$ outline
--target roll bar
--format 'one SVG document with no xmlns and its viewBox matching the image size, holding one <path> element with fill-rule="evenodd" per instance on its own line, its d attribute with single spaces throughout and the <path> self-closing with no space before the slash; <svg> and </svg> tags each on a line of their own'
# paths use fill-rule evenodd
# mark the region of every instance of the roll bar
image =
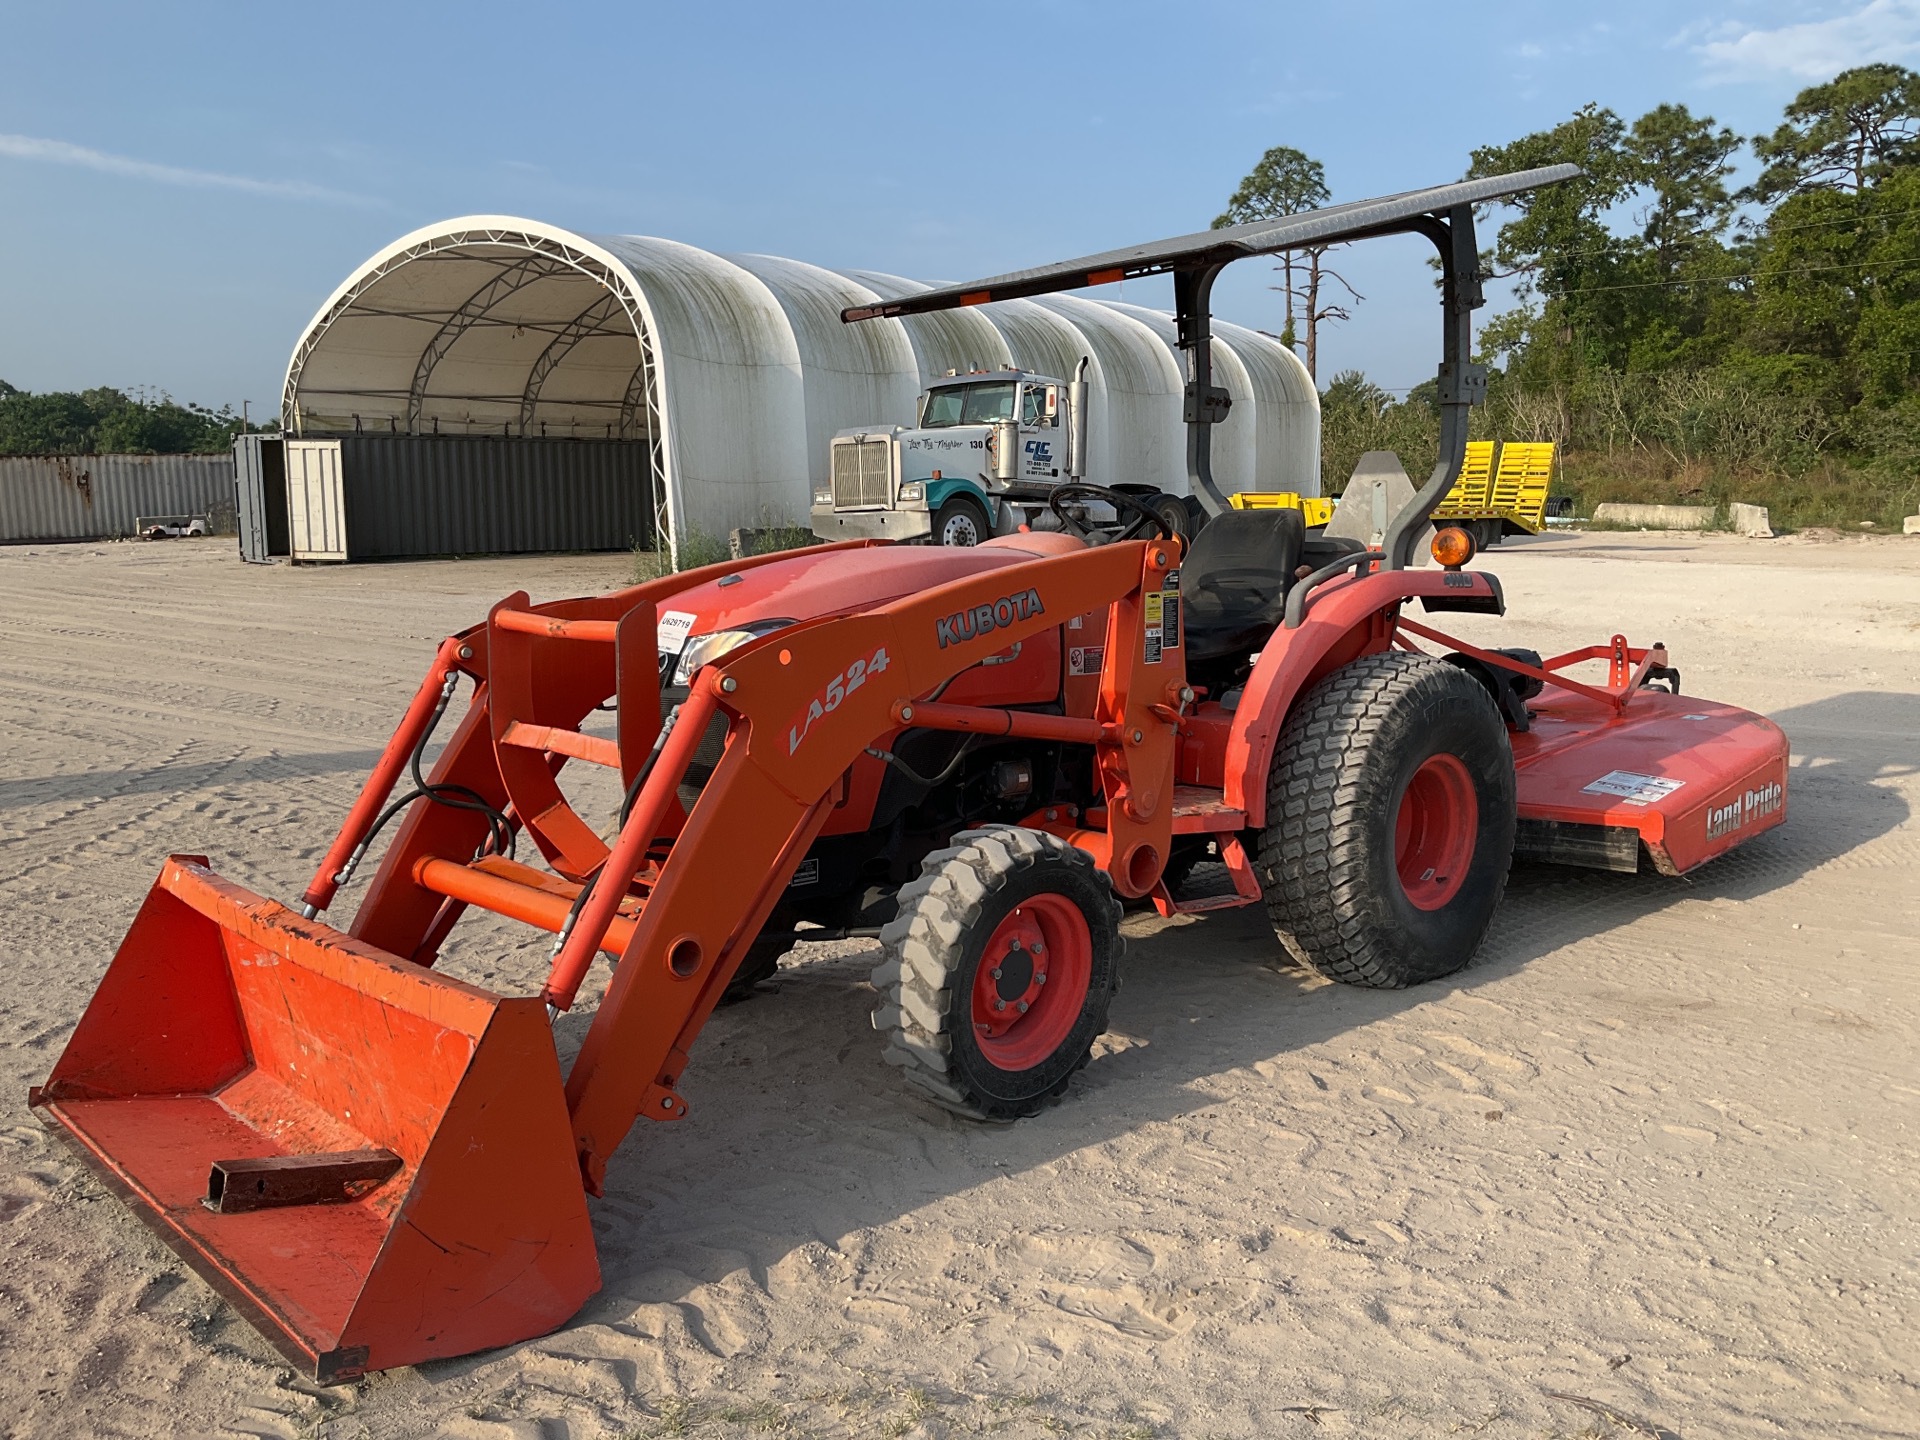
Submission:
<svg viewBox="0 0 1920 1440">
<path fill-rule="evenodd" d="M 1442 272 L 1442 357 L 1437 376 L 1441 414 L 1439 460 L 1428 480 L 1388 525 L 1379 568 L 1406 569 L 1419 532 L 1455 482 L 1464 461 L 1469 409 L 1485 399 L 1486 370 L 1471 362 L 1471 313 L 1483 303 L 1472 207 L 1574 178 L 1583 172 L 1575 165 L 1563 164 L 1418 190 L 1174 238 L 842 310 L 843 323 L 916 314 L 1076 289 L 1170 272 L 1174 282 L 1177 342 L 1186 357 L 1187 379 L 1184 395 L 1188 476 L 1193 493 L 1215 514 L 1229 508 L 1211 470 L 1211 427 L 1226 418 L 1232 404 L 1227 390 L 1212 383 L 1211 290 L 1220 272 L 1235 260 L 1293 249 L 1406 233 L 1424 234 L 1437 248 Z M 1330 573 L 1310 576 L 1294 588 L 1302 595 Z"/>
</svg>

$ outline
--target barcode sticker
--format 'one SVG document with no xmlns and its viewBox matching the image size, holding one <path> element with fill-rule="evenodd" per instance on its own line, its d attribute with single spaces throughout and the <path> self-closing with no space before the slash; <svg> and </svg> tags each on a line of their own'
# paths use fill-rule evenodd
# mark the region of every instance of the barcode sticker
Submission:
<svg viewBox="0 0 1920 1440">
<path fill-rule="evenodd" d="M 666 611 L 658 615 L 656 629 L 656 651 L 661 654 L 680 654 L 697 618 L 690 612 Z"/>
</svg>

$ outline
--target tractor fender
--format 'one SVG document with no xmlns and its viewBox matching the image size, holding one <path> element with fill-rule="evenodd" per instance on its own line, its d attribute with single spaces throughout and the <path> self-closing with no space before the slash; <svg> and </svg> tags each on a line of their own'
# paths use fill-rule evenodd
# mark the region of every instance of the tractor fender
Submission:
<svg viewBox="0 0 1920 1440">
<path fill-rule="evenodd" d="M 1225 751 L 1224 803 L 1245 812 L 1249 828 L 1265 826 L 1268 778 L 1281 729 L 1298 698 L 1326 675 L 1360 657 L 1390 649 L 1401 604 L 1411 598 L 1432 597 L 1430 608 L 1505 613 L 1498 579 L 1483 571 L 1380 571 L 1355 579 L 1329 581 L 1313 593 L 1311 606 L 1298 628 L 1278 627 L 1263 648 L 1235 712 Z"/>
</svg>

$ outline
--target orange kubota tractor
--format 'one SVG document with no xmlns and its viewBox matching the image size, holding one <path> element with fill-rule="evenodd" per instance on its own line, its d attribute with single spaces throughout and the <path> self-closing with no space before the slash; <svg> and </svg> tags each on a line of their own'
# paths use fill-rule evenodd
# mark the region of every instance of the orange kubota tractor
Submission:
<svg viewBox="0 0 1920 1440">
<path fill-rule="evenodd" d="M 678 1120 L 695 1039 L 717 1003 L 799 938 L 882 930 L 875 1019 L 891 1059 L 926 1097 L 970 1117 L 1019 1118 L 1061 1093 L 1106 1024 L 1128 899 L 1178 911 L 1263 903 L 1287 952 L 1335 980 L 1398 987 L 1458 970 L 1481 943 L 1515 852 L 1604 867 L 1686 871 L 1783 819 L 1787 743 L 1764 718 L 1689 696 L 1661 650 L 1612 641 L 1555 657 L 1465 645 L 1407 612 L 1502 612 L 1502 591 L 1459 531 L 1439 532 L 1434 570 L 1409 568 L 1427 516 L 1453 485 L 1484 375 L 1467 362 L 1470 310 L 1479 302 L 1472 207 L 1577 173 L 1560 166 L 1221 230 L 848 311 L 848 322 L 1171 272 L 1188 367 L 1189 472 L 1212 521 L 1185 546 L 1127 494 L 1095 495 L 1136 520 L 1130 537 L 1090 544 L 1056 498 L 1057 532 L 1010 535 L 970 550 L 842 544 L 712 566 L 604 596 L 534 605 L 517 593 L 444 645 L 296 911 L 220 879 L 203 857 L 171 856 L 49 1079 L 31 1102 L 140 1216 L 305 1371 L 324 1381 L 521 1340 L 562 1326 L 600 1283 L 587 1203 L 636 1119 Z M 1210 377 L 1208 290 L 1225 263 L 1300 245 L 1413 231 L 1434 240 L 1443 266 L 1442 462 L 1373 550 L 1306 533 L 1296 510 L 1232 511 L 1212 483 L 1207 434 L 1229 403 Z M 433 968 L 450 932 L 472 906 L 555 933 L 552 972 L 538 996 L 497 996 Z M 555 777 L 575 761 L 617 771 L 625 795 L 615 817 L 577 814 Z M 603 958 L 604 989 L 572 1069 L 563 1076 L 551 1028 Z M 388 843 L 350 925 L 320 920 L 377 837 Z M 1231 890 L 1196 898 L 1182 878 L 1202 851 L 1223 859 Z M 472 696 L 428 775 L 428 738 L 464 682 Z M 611 700 L 613 734 L 583 730 Z"/>
</svg>

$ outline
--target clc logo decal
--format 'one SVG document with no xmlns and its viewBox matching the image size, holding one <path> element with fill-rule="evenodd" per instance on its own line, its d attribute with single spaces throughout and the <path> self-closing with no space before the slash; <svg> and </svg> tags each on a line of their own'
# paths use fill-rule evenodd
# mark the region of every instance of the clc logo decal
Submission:
<svg viewBox="0 0 1920 1440">
<path fill-rule="evenodd" d="M 1030 464 L 1036 467 L 1044 467 L 1052 465 L 1050 441 L 1028 440 L 1024 447 Z"/>
<path fill-rule="evenodd" d="M 1017 620 L 1023 620 L 1046 613 L 1036 588 L 1002 597 L 990 604 L 982 604 L 939 619 L 936 626 L 938 645 L 942 648 L 986 635 L 997 629 L 1010 626 Z"/>
</svg>

